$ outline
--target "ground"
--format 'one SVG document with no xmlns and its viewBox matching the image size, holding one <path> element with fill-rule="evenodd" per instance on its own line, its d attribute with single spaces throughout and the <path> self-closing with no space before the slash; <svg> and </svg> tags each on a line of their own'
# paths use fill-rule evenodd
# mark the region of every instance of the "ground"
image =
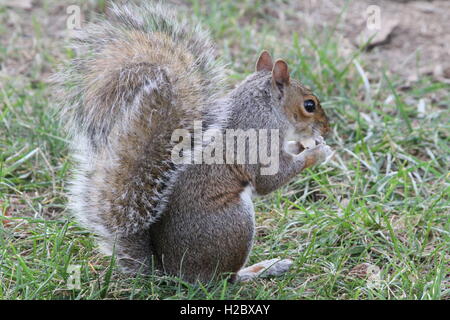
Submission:
<svg viewBox="0 0 450 320">
<path fill-rule="evenodd" d="M 379 1 L 383 33 L 373 38 L 367 37 L 364 17 L 369 1 L 215 1 L 209 0 L 173 1 L 181 11 L 198 18 L 210 29 L 221 57 L 228 62 L 229 82 L 235 84 L 252 71 L 257 54 L 264 48 L 288 61 L 292 74 L 314 90 L 319 96 L 332 124 L 332 133 L 326 141 L 336 150 L 336 156 L 329 164 L 305 171 L 287 186 L 266 198 L 257 200 L 257 238 L 249 263 L 277 257 L 294 260 L 294 268 L 282 278 L 263 279 L 243 284 L 216 283 L 212 284 L 190 285 L 172 277 L 126 278 L 118 272 L 111 258 L 98 255 L 93 237 L 69 218 L 65 191 L 72 165 L 63 131 L 52 108 L 53 100 L 49 77 L 60 63 L 74 55 L 62 45 L 68 36 L 66 7 L 72 4 L 80 4 L 84 20 L 91 20 L 95 13 L 104 13 L 107 1 L 9 0 L 0 3 L 0 299 L 47 299 L 58 298 L 81 299 L 167 299 L 171 298 L 228 299 L 450 299 L 449 132 L 449 3 L 445 1 Z M 70 265 L 80 265 L 81 289 L 69 289 L 67 285 Z"/>
</svg>

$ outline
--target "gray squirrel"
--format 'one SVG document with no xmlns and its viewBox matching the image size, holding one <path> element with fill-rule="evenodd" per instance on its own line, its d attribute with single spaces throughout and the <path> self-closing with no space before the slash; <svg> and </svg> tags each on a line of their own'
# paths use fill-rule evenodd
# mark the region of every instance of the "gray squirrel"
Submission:
<svg viewBox="0 0 450 320">
<path fill-rule="evenodd" d="M 246 281 L 262 274 L 277 275 L 287 271 L 292 263 L 290 259 L 272 259 L 244 268 L 252 247 L 255 230 L 255 222 L 252 195 L 265 195 L 284 185 L 304 169 L 324 161 L 332 152 L 322 138 L 329 130 L 328 120 L 317 98 L 312 92 L 290 76 L 287 63 L 282 60 L 273 61 L 268 51 L 263 51 L 257 61 L 255 71 L 232 91 L 226 89 L 223 63 L 216 58 L 209 34 L 199 25 L 180 20 L 166 4 L 148 3 L 141 5 L 111 5 L 111 16 L 86 26 L 72 41 L 77 56 L 66 64 L 56 77 L 61 108 L 69 132 L 76 165 L 69 198 L 70 209 L 80 223 L 96 235 L 101 249 L 106 254 L 114 253 L 122 270 L 133 274 L 158 270 L 190 282 L 209 281 L 219 275 L 228 274 L 232 280 Z M 278 151 L 270 151 L 279 158 L 278 171 L 273 174 L 261 174 L 262 163 L 175 163 L 172 151 L 179 141 L 173 141 L 173 131 L 182 129 L 192 133 L 196 121 L 201 121 L 203 130 L 213 129 L 224 132 L 229 129 L 251 130 L 270 129 L 272 137 L 281 140 Z"/>
</svg>

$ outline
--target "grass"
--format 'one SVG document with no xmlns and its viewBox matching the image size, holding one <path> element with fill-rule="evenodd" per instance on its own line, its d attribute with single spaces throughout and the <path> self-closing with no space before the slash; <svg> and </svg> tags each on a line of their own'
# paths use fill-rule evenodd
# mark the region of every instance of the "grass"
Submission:
<svg viewBox="0 0 450 320">
<path fill-rule="evenodd" d="M 48 32 L 50 15 L 64 15 L 65 5 L 48 0 L 30 14 L 0 7 L 0 63 L 13 68 L 0 71 L 0 299 L 450 299 L 449 140 L 449 86 L 424 78 L 405 91 L 402 80 L 386 71 L 367 64 L 361 52 L 343 53 L 334 27 L 300 35 L 292 31 L 281 36 L 277 21 L 266 13 L 267 3 L 250 1 L 190 1 L 182 9 L 193 13 L 210 28 L 222 56 L 230 64 L 229 81 L 235 84 L 251 72 L 258 52 L 264 48 L 286 58 L 294 76 L 315 90 L 331 120 L 333 131 L 327 141 L 338 153 L 329 165 L 311 169 L 301 174 L 290 184 L 267 198 L 257 200 L 257 238 L 249 263 L 276 257 L 291 257 L 295 265 L 287 275 L 276 279 L 260 279 L 249 283 L 234 285 L 226 282 L 192 285 L 172 277 L 127 278 L 116 271 L 114 259 L 97 254 L 93 236 L 69 219 L 66 207 L 65 182 L 70 176 L 71 163 L 62 131 L 51 109 L 51 89 L 46 79 L 60 61 L 69 57 L 57 36 Z M 67 289 L 68 265 L 80 265 L 81 289 Z M 103 11 L 104 1 L 83 3 L 83 11 Z M 426 113 L 418 112 L 419 99 L 427 99 Z M 286 8 L 286 2 L 276 1 L 280 8 Z M 8 23 L 17 23 L 20 28 L 10 28 Z M 25 33 L 34 40 L 25 43 Z"/>
</svg>

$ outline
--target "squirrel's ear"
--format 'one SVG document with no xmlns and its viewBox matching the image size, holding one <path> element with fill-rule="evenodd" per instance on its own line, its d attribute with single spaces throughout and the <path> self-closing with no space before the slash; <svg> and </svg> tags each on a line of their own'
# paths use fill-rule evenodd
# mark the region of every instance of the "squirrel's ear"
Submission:
<svg viewBox="0 0 450 320">
<path fill-rule="evenodd" d="M 283 92 L 284 85 L 285 86 L 289 85 L 290 79 L 290 77 L 288 67 L 286 62 L 282 60 L 277 60 L 273 68 L 272 72 L 272 76 L 273 82 L 280 90 L 282 92 Z"/>
<path fill-rule="evenodd" d="M 256 72 L 263 70 L 270 71 L 272 71 L 273 67 L 273 65 L 272 58 L 268 52 L 269 51 L 264 50 L 260 55 L 256 64 Z"/>
</svg>

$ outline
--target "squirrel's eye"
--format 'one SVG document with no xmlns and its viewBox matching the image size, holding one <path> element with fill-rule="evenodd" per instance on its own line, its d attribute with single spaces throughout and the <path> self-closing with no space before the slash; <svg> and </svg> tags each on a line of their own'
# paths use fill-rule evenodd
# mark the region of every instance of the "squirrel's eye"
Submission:
<svg viewBox="0 0 450 320">
<path fill-rule="evenodd" d="M 310 113 L 314 112 L 316 105 L 315 101 L 310 99 L 305 101 L 304 102 L 304 107 L 306 111 Z"/>
</svg>

